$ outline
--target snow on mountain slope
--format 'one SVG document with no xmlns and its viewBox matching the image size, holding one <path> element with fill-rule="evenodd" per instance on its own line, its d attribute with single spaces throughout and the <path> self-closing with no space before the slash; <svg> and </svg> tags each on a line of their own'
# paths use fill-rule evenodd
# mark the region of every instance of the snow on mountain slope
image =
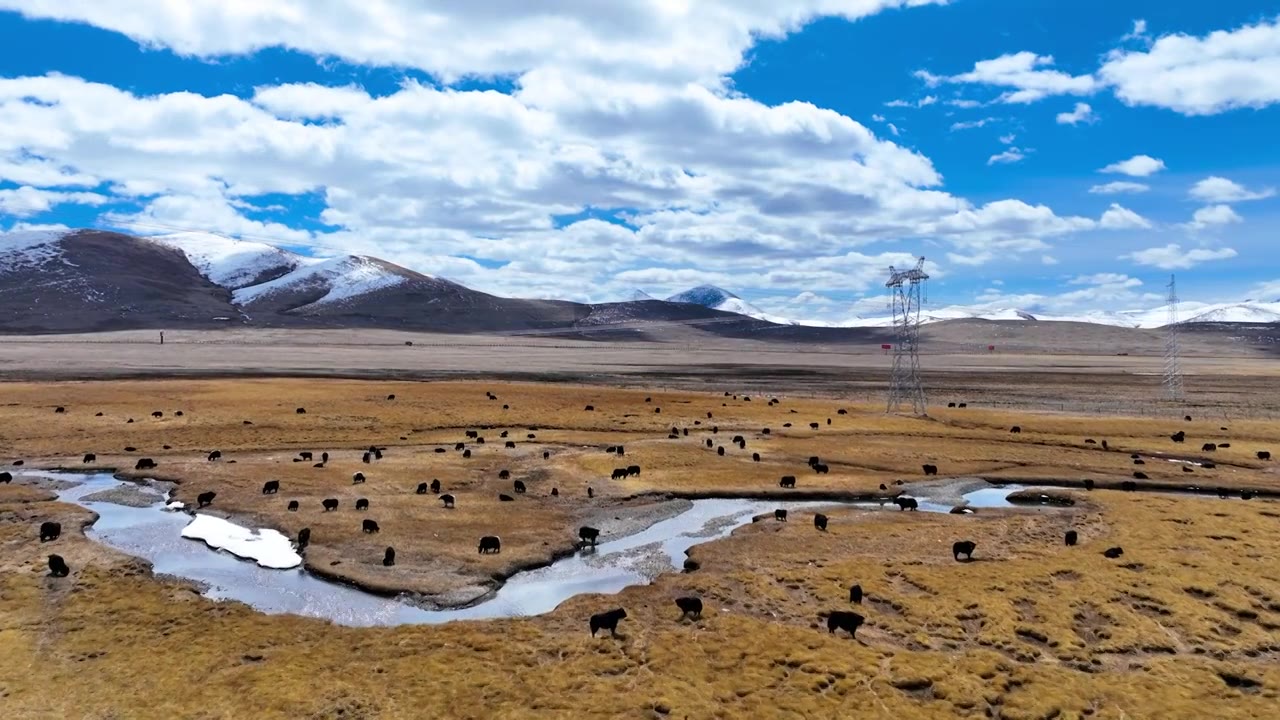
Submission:
<svg viewBox="0 0 1280 720">
<path fill-rule="evenodd" d="M 32 231 L 0 232 L 0 273 L 24 269 L 35 269 L 44 263 L 61 255 L 60 241 L 68 231 Z"/>
<path fill-rule="evenodd" d="M 1187 318 L 1184 322 L 1203 323 L 1253 323 L 1257 324 L 1280 323 L 1280 303 L 1243 303 L 1233 305 L 1217 306 L 1212 309 L 1199 313 Z"/>
<path fill-rule="evenodd" d="M 669 297 L 666 302 L 696 304 L 716 310 L 734 313 L 776 324 L 791 325 L 802 324 L 795 321 L 765 312 L 730 292 L 714 286 L 703 285 Z"/>
<path fill-rule="evenodd" d="M 318 292 L 323 291 L 324 295 L 308 304 L 322 304 L 340 302 L 356 296 L 399 285 L 408 281 L 406 276 L 392 272 L 382 261 L 362 256 L 345 256 L 326 260 L 298 258 L 301 264 L 292 271 L 271 281 L 235 290 L 233 294 L 233 301 L 239 305 L 248 305 L 277 293 Z"/>
<path fill-rule="evenodd" d="M 280 275 L 296 269 L 302 262 L 302 258 L 296 254 L 262 243 L 233 239 L 207 233 L 183 232 L 146 238 L 151 241 L 183 252 L 191 263 L 210 281 L 234 291 L 252 285 L 260 279 L 272 275 Z"/>
</svg>

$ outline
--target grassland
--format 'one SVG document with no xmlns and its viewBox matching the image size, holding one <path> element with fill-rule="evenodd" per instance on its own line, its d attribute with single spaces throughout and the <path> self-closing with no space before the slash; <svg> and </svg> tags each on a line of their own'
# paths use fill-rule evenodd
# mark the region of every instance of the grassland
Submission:
<svg viewBox="0 0 1280 720">
<path fill-rule="evenodd" d="M 818 533 L 805 519 L 755 524 L 691 552 L 702 568 L 608 597 L 579 596 L 544 617 L 430 626 L 356 630 L 295 617 L 267 617 L 240 605 L 212 603 L 181 583 L 152 577 L 143 563 L 95 545 L 75 530 L 92 516 L 27 485 L 0 486 L 0 705 L 5 717 L 690 717 L 1264 717 L 1277 706 L 1280 677 L 1280 507 L 1273 501 L 1060 489 L 1075 505 L 960 515 L 832 510 L 830 532 Z M 431 605 L 465 602 L 496 586 L 503 576 L 571 550 L 577 525 L 620 517 L 667 494 L 778 494 L 778 476 L 797 474 L 801 491 L 890 495 L 921 476 L 921 463 L 938 464 L 941 475 L 1112 484 L 1130 478 L 1136 451 L 1154 485 L 1278 489 L 1280 477 L 1255 451 L 1280 448 L 1280 423 L 1074 417 L 937 408 L 932 419 L 891 418 L 872 408 L 835 400 L 692 393 L 549 385 L 273 380 L 8 383 L 0 416 L 0 452 L 34 467 L 83 467 L 82 454 L 96 453 L 94 468 L 130 469 L 143 456 L 160 466 L 145 475 L 177 481 L 179 500 L 215 489 L 213 511 L 292 534 L 305 525 L 314 531 L 308 564 L 372 588 L 410 591 Z M 868 622 L 855 640 L 827 634 L 819 615 L 848 607 L 848 586 L 863 585 Z M 34 523 L 59 518 L 68 529 L 56 547 L 75 570 L 69 579 L 46 578 Z M 584 618 L 617 605 L 628 608 L 622 639 L 590 639 Z M 1211 470 L 1150 459 L 1153 453 L 1198 455 L 1201 442 L 1225 442 Z M 690 593 L 704 597 L 703 620 L 678 622 L 672 598 Z M 459 500 L 453 512 L 413 488 L 435 477 Z M 962 537 L 978 542 L 977 562 L 953 563 L 949 544 Z M 503 536 L 503 554 L 479 557 L 474 542 L 490 532 Z M 303 450 L 332 455 L 325 469 L 291 460 Z M 530 488 L 512 504 L 498 501 L 516 478 Z M 641 476 L 609 481 L 614 466 L 640 464 Z M 364 465 L 359 455 L 371 444 L 387 448 L 383 460 Z M 358 531 L 366 515 L 383 526 L 376 538 Z M 378 563 L 386 545 L 397 547 L 396 568 Z M 805 467 L 812 454 L 832 468 L 825 476 Z M 1081 533 L 1080 547 L 1061 545 L 1067 528 Z M 339 512 L 321 513 L 324 497 L 340 497 Z M 267 479 L 280 480 L 280 495 L 260 495 Z M 372 502 L 367 515 L 350 509 L 357 496 Z M 1106 560 L 1103 548 L 1124 546 L 1122 559 Z M 487 443 L 468 442 L 464 430 L 478 429 Z M 627 447 L 624 459 L 603 452 L 617 443 Z M 466 460 L 453 447 L 463 440 L 474 454 Z M 1168 439 L 1173 430 L 1187 431 L 1186 445 Z M 1083 441 L 1108 439 L 1110 453 Z"/>
</svg>

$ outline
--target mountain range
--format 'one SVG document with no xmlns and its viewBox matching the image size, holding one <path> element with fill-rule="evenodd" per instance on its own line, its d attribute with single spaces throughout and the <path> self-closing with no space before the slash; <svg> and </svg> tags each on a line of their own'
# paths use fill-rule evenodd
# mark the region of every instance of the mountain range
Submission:
<svg viewBox="0 0 1280 720">
<path fill-rule="evenodd" d="M 275 327 L 371 327 L 440 332 L 532 333 L 617 338 L 636 337 L 656 325 L 689 325 L 717 336 L 800 341 L 845 342 L 880 336 L 891 317 L 852 318 L 842 323 L 807 322 L 769 314 L 724 289 L 704 285 L 659 301 L 641 290 L 622 302 L 597 304 L 498 297 L 369 256 L 308 257 L 262 243 L 191 232 L 142 237 L 98 230 L 0 232 L 0 333 L 53 333 L 152 328 Z M 1163 310 L 1093 314 L 1070 318 L 1046 316 L 1011 309 L 949 307 L 925 313 L 926 322 L 954 319 L 1003 320 L 1065 320 L 1129 327 L 1159 327 L 1167 315 Z M 1188 302 L 1184 317 L 1191 322 L 1280 323 L 1280 302 L 1194 307 Z"/>
</svg>

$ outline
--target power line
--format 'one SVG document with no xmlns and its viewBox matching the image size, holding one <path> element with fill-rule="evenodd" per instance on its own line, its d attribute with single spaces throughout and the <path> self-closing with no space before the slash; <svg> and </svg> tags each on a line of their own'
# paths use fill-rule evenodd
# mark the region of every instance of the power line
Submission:
<svg viewBox="0 0 1280 720">
<path fill-rule="evenodd" d="M 892 293 L 895 339 L 890 391 L 887 409 L 889 413 L 900 412 L 907 403 L 911 404 L 913 415 L 927 415 L 927 404 L 920 377 L 919 354 L 918 355 L 922 283 L 930 277 L 924 270 L 924 258 L 920 257 L 913 268 L 899 271 L 891 265 L 889 280 L 885 283 Z"/>
</svg>

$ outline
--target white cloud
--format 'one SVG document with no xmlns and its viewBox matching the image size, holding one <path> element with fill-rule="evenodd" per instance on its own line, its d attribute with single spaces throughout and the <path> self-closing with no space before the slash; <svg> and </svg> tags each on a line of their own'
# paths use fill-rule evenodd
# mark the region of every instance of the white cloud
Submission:
<svg viewBox="0 0 1280 720">
<path fill-rule="evenodd" d="M 983 106 L 983 103 L 975 100 L 965 99 L 954 99 L 946 101 L 946 104 L 963 109 L 972 109 Z"/>
<path fill-rule="evenodd" d="M 1133 40 L 1143 40 L 1147 38 L 1147 23 L 1145 19 L 1136 19 L 1133 23 L 1132 30 L 1121 38 L 1121 42 Z"/>
<path fill-rule="evenodd" d="M 953 123 L 950 128 L 953 131 L 981 128 L 991 123 L 999 121 L 995 117 L 986 117 L 972 121 L 965 121 Z"/>
<path fill-rule="evenodd" d="M 1096 122 L 1097 118 L 1089 104 L 1081 102 L 1075 104 L 1074 109 L 1069 112 L 1059 113 L 1056 117 L 1057 124 L 1065 124 L 1076 125 L 1080 123 L 1091 123 Z"/>
<path fill-rule="evenodd" d="M 1090 285 L 1094 286 L 1105 285 L 1117 285 L 1125 287 L 1135 287 L 1143 285 L 1142 281 L 1124 274 L 1114 273 L 1099 273 L 1090 275 L 1077 276 L 1069 280 L 1068 283 L 1074 285 Z"/>
<path fill-rule="evenodd" d="M 885 105 L 889 107 L 902 108 L 923 108 L 934 104 L 939 101 L 935 96 L 929 95 L 916 101 L 896 100 L 886 102 Z"/>
<path fill-rule="evenodd" d="M 17 218 L 26 218 L 45 212 L 58 205 L 67 204 L 75 204 L 97 206 L 105 204 L 109 198 L 97 193 L 52 191 L 34 188 L 29 186 L 23 186 L 15 189 L 0 189 L 0 215 L 10 215 Z"/>
<path fill-rule="evenodd" d="M 1024 151 L 1016 147 L 1011 147 L 1006 150 L 989 158 L 987 162 L 988 166 L 999 164 L 1012 164 L 1017 163 L 1025 159 Z"/>
<path fill-rule="evenodd" d="M 1214 226 L 1226 225 L 1243 222 L 1243 218 L 1239 215 L 1228 205 L 1220 204 L 1200 208 L 1194 213 L 1191 227 L 1195 229 L 1203 229 Z"/>
<path fill-rule="evenodd" d="M 1167 168 L 1162 160 L 1145 155 L 1138 155 L 1129 159 L 1111 164 L 1101 169 L 1100 173 L 1122 174 L 1134 177 L 1147 177 Z"/>
<path fill-rule="evenodd" d="M 1146 105 L 1165 108 L 1187 115 L 1210 115 L 1240 108 L 1261 108 L 1280 102 L 1280 18 L 1227 31 L 1215 31 L 1201 38 L 1180 34 L 1161 37 L 1146 51 L 1116 50 L 1110 53 L 1098 73 L 1100 80 L 1113 88 L 1118 98 L 1130 106 Z"/>
<path fill-rule="evenodd" d="M 1104 229 L 1120 230 L 1129 229 L 1148 229 L 1152 227 L 1152 223 L 1137 213 L 1113 202 L 1100 219 L 1099 226 Z"/>
<path fill-rule="evenodd" d="M 779 38 L 822 16 L 859 19 L 889 9 L 933 4 L 944 0 L 800 0 L 784 3 L 744 3 L 736 0 L 563 2 L 550 9 L 541 3 L 518 2 L 426 3 L 416 0 L 327 0 L 320 12 L 312 0 L 150 2 L 142 12 L 136 0 L 0 0 L 0 10 L 15 10 L 29 17 L 79 22 L 121 33 L 146 46 L 168 48 L 179 54 L 207 58 L 247 54 L 268 47 L 284 47 L 319 57 L 339 58 L 358 64 L 420 68 L 448 81 L 467 76 L 514 75 L 551 64 L 625 82 L 640 80 L 677 84 L 693 82 L 715 85 L 741 64 L 744 51 L 758 38 Z"/>
<path fill-rule="evenodd" d="M 1041 257 L 1042 264 L 1047 266 L 1051 266 L 1059 264 L 1059 260 L 1053 256 L 1045 255 Z"/>
<path fill-rule="evenodd" d="M 1074 76 L 1051 68 L 1054 64 L 1053 56 L 1041 56 L 1031 52 L 1019 52 L 977 62 L 971 71 L 951 76 L 940 76 L 924 71 L 917 71 L 916 76 L 933 86 L 945 83 L 956 83 L 989 85 L 1009 89 L 996 100 L 1005 103 L 1030 103 L 1052 95 L 1087 95 L 1095 91 L 1098 85 L 1091 75 Z"/>
<path fill-rule="evenodd" d="M 999 142 L 1006 145 L 1011 145 L 1016 139 L 1016 135 L 1011 133 L 1009 134 L 1000 136 L 998 139 Z"/>
<path fill-rule="evenodd" d="M 1161 247 L 1154 247 L 1124 255 L 1119 259 L 1128 259 L 1140 265 L 1151 266 L 1166 270 L 1188 269 L 1204 262 L 1232 258 L 1237 256 L 1237 252 L 1231 248 L 1212 249 L 1202 248 L 1183 249 L 1179 244 L 1171 244 Z"/>
<path fill-rule="evenodd" d="M 872 114 L 872 120 L 876 122 L 885 122 L 886 118 L 882 115 L 878 114 Z"/>
<path fill-rule="evenodd" d="M 1228 179 L 1217 176 L 1211 176 L 1200 181 L 1193 186 L 1190 192 L 1191 198 L 1210 203 L 1228 203 L 1258 200 L 1273 197 L 1276 193 L 1275 188 L 1266 188 L 1255 191 L 1249 190 L 1243 186 Z"/>
<path fill-rule="evenodd" d="M 1141 183 L 1126 181 L 1117 181 L 1093 186 L 1087 192 L 1094 194 L 1114 194 L 1143 193 L 1150 190 L 1150 186 Z"/>
</svg>

